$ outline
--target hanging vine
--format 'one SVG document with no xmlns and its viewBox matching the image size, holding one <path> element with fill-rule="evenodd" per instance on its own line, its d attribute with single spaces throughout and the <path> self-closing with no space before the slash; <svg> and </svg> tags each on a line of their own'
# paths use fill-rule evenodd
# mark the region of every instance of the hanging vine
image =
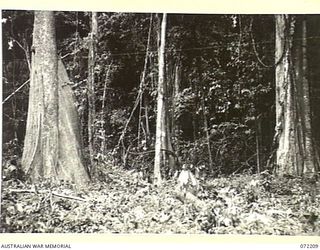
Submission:
<svg viewBox="0 0 320 250">
<path fill-rule="evenodd" d="M 282 61 L 288 49 L 286 43 L 284 43 L 281 57 L 277 60 L 274 64 L 268 65 L 265 63 L 264 63 L 259 54 L 257 50 L 256 44 L 253 32 L 253 22 L 254 20 L 252 16 L 250 23 L 249 30 L 252 46 L 253 47 L 253 51 L 257 59 L 257 60 L 263 67 L 268 68 L 273 68 L 279 65 Z M 289 32 L 288 29 L 289 23 L 290 25 L 290 20 L 288 20 L 285 17 L 285 32 L 283 33 L 287 34 Z M 286 34 L 285 37 L 287 37 Z M 290 19 L 290 17 L 288 18 Z"/>
</svg>

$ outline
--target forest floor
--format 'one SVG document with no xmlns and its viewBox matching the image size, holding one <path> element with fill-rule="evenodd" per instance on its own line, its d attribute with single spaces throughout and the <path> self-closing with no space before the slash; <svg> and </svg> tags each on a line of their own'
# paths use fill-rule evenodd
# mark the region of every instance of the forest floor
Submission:
<svg viewBox="0 0 320 250">
<path fill-rule="evenodd" d="M 2 181 L 2 222 L 0 228 L 0 232 L 14 232 L 77 233 L 83 232 L 90 233 L 197 233 L 224 234 L 255 234 L 278 235 L 320 235 L 320 198 L 319 183 L 295 178 L 276 178 L 269 174 L 251 175 L 245 174 L 216 178 L 201 182 L 202 189 L 197 195 L 199 200 L 204 202 L 205 206 L 200 207 L 188 201 L 183 202 L 176 196 L 176 180 L 165 181 L 162 186 L 156 187 L 138 178 L 136 172 L 119 169 L 119 167 L 110 167 L 99 175 L 101 180 L 94 183 L 85 191 L 75 191 L 71 184 L 66 184 L 58 186 L 52 186 L 45 182 L 37 186 L 36 192 L 33 186 L 24 183 L 13 178 Z"/>
</svg>

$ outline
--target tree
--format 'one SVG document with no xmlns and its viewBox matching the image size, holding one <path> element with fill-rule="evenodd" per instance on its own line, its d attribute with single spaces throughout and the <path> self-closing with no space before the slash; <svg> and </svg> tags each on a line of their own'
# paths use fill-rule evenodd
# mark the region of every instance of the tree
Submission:
<svg viewBox="0 0 320 250">
<path fill-rule="evenodd" d="M 279 175 L 289 174 L 294 175 L 304 175 L 308 176 L 315 173 L 315 150 L 312 140 L 310 102 L 309 89 L 307 75 L 306 34 L 306 25 L 305 20 L 289 15 L 276 15 L 275 19 L 276 23 L 276 43 L 275 47 L 276 73 L 276 137 L 278 144 L 276 155 L 277 167 L 277 171 Z"/>
<path fill-rule="evenodd" d="M 162 19 L 161 29 L 160 44 L 159 52 L 158 73 L 158 85 L 157 92 L 158 90 L 157 103 L 157 107 L 156 130 L 155 152 L 154 171 L 154 183 L 161 184 L 162 179 L 161 174 L 161 166 L 164 164 L 166 156 L 166 152 L 163 152 L 163 149 L 165 149 L 167 137 L 167 130 L 165 126 L 166 117 L 165 98 L 166 93 L 165 82 L 165 71 L 164 73 L 165 67 L 165 47 L 166 29 L 166 25 L 167 15 L 168 14 L 164 13 Z"/>
<path fill-rule="evenodd" d="M 95 59 L 96 47 L 96 43 L 98 28 L 98 23 L 97 14 L 96 12 L 92 12 L 91 23 L 91 28 L 89 48 L 88 71 L 88 144 L 89 152 L 90 156 L 91 168 L 93 168 L 94 148 L 94 134 L 95 108 L 95 89 L 94 85 L 95 81 Z"/>
<path fill-rule="evenodd" d="M 54 13 L 49 11 L 35 11 L 33 38 L 33 47 L 29 97 L 29 104 L 26 133 L 22 161 L 22 169 L 33 182 L 49 179 L 53 181 L 65 180 L 73 182 L 80 186 L 86 184 L 89 179 L 88 173 L 82 163 L 82 156 L 79 142 L 80 138 L 77 113 L 74 106 L 74 102 L 67 73 L 61 61 L 58 61 L 56 43 Z"/>
</svg>

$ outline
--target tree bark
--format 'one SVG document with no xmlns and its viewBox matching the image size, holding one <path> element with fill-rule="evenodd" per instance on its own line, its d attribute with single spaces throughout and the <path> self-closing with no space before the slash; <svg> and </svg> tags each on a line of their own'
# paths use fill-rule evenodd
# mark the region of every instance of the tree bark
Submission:
<svg viewBox="0 0 320 250">
<path fill-rule="evenodd" d="M 172 104 L 173 108 L 172 127 L 172 132 L 174 137 L 177 138 L 178 132 L 177 134 L 177 130 L 179 130 L 177 122 L 177 119 L 175 118 L 176 104 L 177 106 L 176 101 L 178 98 L 180 91 L 181 72 L 181 60 L 179 55 L 179 58 L 176 63 L 174 69 L 174 79 L 173 98 Z"/>
<path fill-rule="evenodd" d="M 165 153 L 161 150 L 165 144 L 165 140 L 166 130 L 164 120 L 165 122 L 165 82 L 164 78 L 165 72 L 164 74 L 165 66 L 165 49 L 166 27 L 166 21 L 167 15 L 165 12 L 163 15 L 161 27 L 161 37 L 159 53 L 159 60 L 158 64 L 159 69 L 158 76 L 158 85 L 157 108 L 156 131 L 155 151 L 154 172 L 154 184 L 160 185 L 162 181 L 161 172 L 161 167 L 165 161 L 164 157 Z"/>
<path fill-rule="evenodd" d="M 279 175 L 288 174 L 293 174 L 296 172 L 297 164 L 301 163 L 301 159 L 295 158 L 300 156 L 297 152 L 297 142 L 295 136 L 295 128 L 294 123 L 295 119 L 294 114 L 293 83 L 292 76 L 290 73 L 292 66 L 290 62 L 291 52 L 291 38 L 289 33 L 287 32 L 291 23 L 287 24 L 289 15 L 276 15 L 276 45 L 275 58 L 276 62 L 280 61 L 276 68 L 276 133 L 278 136 L 277 161 L 278 173 Z"/>
<path fill-rule="evenodd" d="M 33 182 L 37 182 L 47 178 L 53 181 L 65 180 L 73 182 L 79 185 L 85 185 L 89 179 L 88 175 L 82 163 L 82 158 L 79 140 L 79 135 L 77 115 L 72 97 L 71 88 L 67 84 L 69 81 L 67 74 L 61 62 L 58 63 L 54 20 L 54 16 L 53 12 L 45 11 L 36 11 L 34 20 L 33 43 L 32 67 L 30 79 L 29 107 L 27 121 L 27 125 L 22 162 L 22 167 L 24 171 Z"/>
<path fill-rule="evenodd" d="M 256 155 L 257 173 L 260 173 L 261 171 L 261 137 L 261 118 L 257 116 L 255 118 L 255 129 L 256 135 L 255 133 L 256 145 Z"/>
<path fill-rule="evenodd" d="M 205 102 L 205 97 L 203 91 L 202 94 L 202 98 L 201 103 L 203 114 L 203 119 L 205 134 L 207 143 L 207 147 L 209 160 L 209 168 L 212 169 L 213 167 L 213 162 L 211 150 L 210 136 L 209 131 L 208 119 L 207 116 Z"/>
<path fill-rule="evenodd" d="M 88 69 L 88 145 L 90 157 L 91 168 L 91 172 L 93 172 L 94 162 L 94 135 L 95 131 L 94 127 L 95 115 L 95 90 L 94 86 L 95 80 L 95 60 L 96 48 L 96 44 L 98 25 L 97 12 L 92 12 L 91 24 L 91 28 L 89 48 Z"/>
<path fill-rule="evenodd" d="M 306 75 L 307 62 L 306 57 L 306 53 L 305 24 L 288 15 L 276 15 L 276 50 L 275 54 L 276 66 L 276 135 L 278 144 L 276 160 L 277 160 L 277 171 L 279 175 L 289 174 L 292 175 L 311 175 L 315 172 L 314 161 L 314 150 L 311 137 L 311 125 L 310 100 L 308 82 Z"/>
<path fill-rule="evenodd" d="M 306 35 L 307 31 L 306 20 L 301 16 L 297 21 L 296 33 L 296 37 L 294 45 L 295 59 L 294 63 L 295 75 L 296 90 L 295 92 L 297 96 L 297 107 L 298 111 L 301 115 L 300 122 L 299 121 L 300 129 L 300 138 L 302 139 L 301 144 L 301 149 L 303 153 L 303 157 L 304 161 L 303 168 L 299 170 L 301 175 L 309 175 L 314 173 L 315 159 L 315 150 L 312 138 L 311 116 L 309 83 L 307 74 L 308 70 L 307 59 L 307 44 Z"/>
<path fill-rule="evenodd" d="M 85 168 L 83 164 L 83 157 L 81 143 L 80 121 L 78 115 L 75 105 L 76 102 L 70 84 L 69 86 L 70 81 L 65 68 L 61 60 L 59 60 L 58 66 L 59 88 L 59 157 L 58 161 L 59 163 L 57 173 L 60 179 L 70 180 L 81 185 L 86 184 L 89 180 L 88 169 Z"/>
<path fill-rule="evenodd" d="M 102 136 L 100 152 L 104 154 L 106 147 L 106 131 L 109 124 L 106 120 L 106 118 L 110 112 L 109 107 L 110 106 L 106 106 L 107 93 L 107 89 L 109 85 L 111 68 L 113 64 L 112 60 L 111 63 L 108 65 L 105 79 L 104 84 L 102 100 L 101 109 L 101 120 L 103 121 L 102 130 Z M 106 108 L 106 112 L 105 110 Z"/>
</svg>

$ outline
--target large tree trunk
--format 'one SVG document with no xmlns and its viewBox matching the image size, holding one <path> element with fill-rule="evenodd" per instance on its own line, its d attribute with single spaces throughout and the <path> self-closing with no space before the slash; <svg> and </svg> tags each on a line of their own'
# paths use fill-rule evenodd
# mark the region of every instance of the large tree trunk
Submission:
<svg viewBox="0 0 320 250">
<path fill-rule="evenodd" d="M 306 61 L 305 48 L 303 48 L 301 43 L 305 43 L 303 36 L 304 31 L 300 33 L 301 24 L 288 15 L 276 15 L 276 50 L 275 54 L 276 66 L 276 133 L 278 144 L 276 160 L 277 160 L 277 171 L 279 175 L 289 174 L 294 175 L 308 175 L 314 173 L 313 147 L 311 137 L 311 122 L 308 83 L 306 76 Z M 298 31 L 295 35 L 294 30 Z M 293 41 L 294 34 L 296 39 Z"/>
<path fill-rule="evenodd" d="M 91 169 L 92 175 L 94 171 L 93 166 L 94 168 L 94 137 L 95 131 L 94 127 L 95 115 L 95 90 L 94 86 L 95 80 L 95 60 L 96 48 L 96 44 L 98 25 L 97 13 L 92 11 L 91 30 L 89 47 L 88 70 L 88 145 L 90 157 Z"/>
<path fill-rule="evenodd" d="M 51 179 L 52 181 L 67 180 L 80 185 L 86 184 L 89 179 L 81 160 L 81 152 L 79 144 L 79 135 L 77 115 L 72 97 L 70 86 L 67 85 L 69 81 L 67 74 L 61 62 L 58 63 L 55 35 L 54 15 L 53 12 L 43 11 L 36 11 L 34 21 L 32 67 L 30 81 L 29 108 L 28 112 L 27 125 L 22 162 L 22 166 L 24 171 L 30 178 L 34 182 L 40 181 L 44 179 Z"/>
<path fill-rule="evenodd" d="M 61 179 L 69 180 L 82 185 L 89 181 L 88 171 L 83 164 L 83 158 L 81 146 L 81 141 L 80 122 L 75 105 L 76 102 L 70 84 L 69 86 L 70 81 L 65 68 L 61 60 L 59 60 L 58 68 L 59 84 L 59 125 L 59 152 L 57 176 Z"/>
<path fill-rule="evenodd" d="M 165 48 L 166 26 L 166 21 L 167 15 L 165 12 L 163 15 L 161 27 L 161 41 L 159 53 L 159 61 L 158 65 L 159 69 L 158 84 L 157 110 L 156 129 L 155 153 L 154 172 L 154 183 L 159 185 L 162 181 L 161 172 L 161 167 L 165 161 L 165 152 L 161 151 L 166 144 L 166 133 L 167 131 L 165 127 L 165 85 L 164 77 L 165 73 Z"/>
</svg>

